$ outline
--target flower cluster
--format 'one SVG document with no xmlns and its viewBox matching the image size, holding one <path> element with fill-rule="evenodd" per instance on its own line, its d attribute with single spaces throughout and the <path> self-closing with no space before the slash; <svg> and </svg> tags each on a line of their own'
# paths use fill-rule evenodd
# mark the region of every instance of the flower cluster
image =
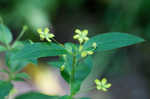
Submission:
<svg viewBox="0 0 150 99">
<path fill-rule="evenodd" d="M 97 90 L 107 91 L 108 90 L 106 89 L 111 87 L 111 83 L 107 83 L 107 79 L 105 78 L 104 78 L 101 80 L 97 79 L 96 78 L 95 83 L 97 87 L 96 86 Z"/>
<path fill-rule="evenodd" d="M 81 45 L 82 43 L 88 41 L 90 39 L 86 36 L 88 35 L 88 30 L 85 30 L 87 29 L 80 31 L 82 30 L 76 29 L 75 32 L 77 34 L 73 36 L 73 38 L 78 40 Z"/>
<path fill-rule="evenodd" d="M 51 40 L 55 35 L 51 33 L 48 32 L 51 31 L 47 28 L 43 29 L 45 30 L 43 32 L 41 28 L 40 28 L 38 29 L 37 30 L 38 34 L 39 33 L 41 40 L 44 40 L 45 39 L 49 42 L 51 42 Z"/>
</svg>

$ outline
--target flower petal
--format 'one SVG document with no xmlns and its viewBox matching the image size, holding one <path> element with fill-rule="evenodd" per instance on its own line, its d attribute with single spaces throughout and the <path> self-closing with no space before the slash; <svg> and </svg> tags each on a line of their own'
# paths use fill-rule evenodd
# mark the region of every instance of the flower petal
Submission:
<svg viewBox="0 0 150 99">
<path fill-rule="evenodd" d="M 77 30 L 76 28 L 75 33 L 79 34 L 83 33 L 78 29 Z"/>
</svg>

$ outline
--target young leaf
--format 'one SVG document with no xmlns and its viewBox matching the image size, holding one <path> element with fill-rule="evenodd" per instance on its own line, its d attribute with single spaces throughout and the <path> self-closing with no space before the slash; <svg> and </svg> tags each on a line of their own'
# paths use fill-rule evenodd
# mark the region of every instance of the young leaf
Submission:
<svg viewBox="0 0 150 99">
<path fill-rule="evenodd" d="M 10 91 L 13 87 L 13 85 L 9 82 L 4 81 L 0 81 L 0 99 L 4 99 L 6 95 L 7 96 L 8 95 Z"/>
<path fill-rule="evenodd" d="M 76 68 L 75 79 L 73 83 L 73 88 L 71 89 L 74 95 L 75 94 L 80 90 L 81 83 L 82 85 L 83 80 L 85 80 L 85 79 L 88 75 L 90 72 L 92 68 L 92 64 L 93 65 L 91 56 L 88 56 L 83 62 L 79 63 L 79 66 L 78 64 Z"/>
<path fill-rule="evenodd" d="M 30 92 L 26 93 L 16 97 L 15 99 L 59 99 L 59 97 L 57 96 L 51 96 L 40 93 L 36 92 Z"/>
<path fill-rule="evenodd" d="M 55 56 L 61 55 L 66 53 L 66 50 L 62 47 L 56 44 L 52 43 L 48 44 L 50 43 L 35 43 L 33 44 L 29 44 L 25 45 L 22 49 L 14 54 L 12 58 L 16 59 L 17 60 L 24 60 L 35 59 L 40 57 Z"/>
<path fill-rule="evenodd" d="M 113 32 L 112 33 L 108 33 L 97 35 L 93 37 L 88 41 L 84 44 L 84 49 L 87 49 L 93 46 L 92 45 L 95 41 L 97 45 L 97 47 L 96 51 L 106 51 L 114 49 L 123 47 L 131 45 L 142 42 L 145 40 L 141 38 L 136 36 L 125 33 Z"/>
<path fill-rule="evenodd" d="M 0 45 L 0 52 L 6 51 L 7 49 L 8 48 L 4 48 L 6 47 Z"/>
<path fill-rule="evenodd" d="M 5 44 L 8 45 L 12 40 L 12 35 L 10 31 L 5 25 L 1 24 L 0 25 L 0 41 Z"/>
</svg>

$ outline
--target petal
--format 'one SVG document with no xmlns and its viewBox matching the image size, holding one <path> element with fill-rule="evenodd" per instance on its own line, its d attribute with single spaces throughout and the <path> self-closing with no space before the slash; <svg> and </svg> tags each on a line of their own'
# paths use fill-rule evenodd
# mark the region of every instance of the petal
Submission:
<svg viewBox="0 0 150 99">
<path fill-rule="evenodd" d="M 86 57 L 87 55 L 87 51 L 83 51 L 81 54 L 81 57 Z"/>
<path fill-rule="evenodd" d="M 78 39 L 79 37 L 79 35 L 74 35 L 73 37 L 74 39 Z"/>
<path fill-rule="evenodd" d="M 105 88 L 101 88 L 103 89 L 101 90 L 106 92 L 108 90 Z"/>
<path fill-rule="evenodd" d="M 76 28 L 75 33 L 80 34 L 81 34 L 81 32 L 78 28 L 77 30 Z"/>
<path fill-rule="evenodd" d="M 48 27 L 47 29 L 46 27 L 44 30 L 44 33 L 48 33 L 49 31 Z"/>
<path fill-rule="evenodd" d="M 51 33 L 47 36 L 50 38 L 56 37 L 55 36 L 55 35 Z"/>
<path fill-rule="evenodd" d="M 103 86 L 106 88 L 109 88 L 113 85 L 109 83 Z"/>
<path fill-rule="evenodd" d="M 81 44 L 83 41 L 83 40 L 84 39 L 80 38 L 78 39 Z"/>
<path fill-rule="evenodd" d="M 96 42 L 95 42 L 91 45 L 95 48 L 97 47 L 97 46 Z"/>
<path fill-rule="evenodd" d="M 107 79 L 105 78 L 104 77 L 101 81 L 102 85 L 105 85 L 107 83 Z"/>
<path fill-rule="evenodd" d="M 100 86 L 95 87 L 98 89 L 96 90 L 101 90 L 103 88 Z"/>
<path fill-rule="evenodd" d="M 95 53 L 92 51 L 88 51 L 88 55 L 91 55 Z"/>
<path fill-rule="evenodd" d="M 42 33 L 42 29 L 40 28 L 38 28 L 37 31 L 38 33 Z"/>
<path fill-rule="evenodd" d="M 82 31 L 83 35 L 86 35 L 84 36 L 88 35 L 88 30 L 86 29 Z"/>
<path fill-rule="evenodd" d="M 85 37 L 84 40 L 87 41 L 90 39 L 87 37 Z"/>
<path fill-rule="evenodd" d="M 97 85 L 101 85 L 101 83 L 99 79 L 97 79 L 94 81 L 96 84 Z"/>
<path fill-rule="evenodd" d="M 49 42 L 50 42 L 52 41 L 48 38 L 45 39 Z"/>
</svg>

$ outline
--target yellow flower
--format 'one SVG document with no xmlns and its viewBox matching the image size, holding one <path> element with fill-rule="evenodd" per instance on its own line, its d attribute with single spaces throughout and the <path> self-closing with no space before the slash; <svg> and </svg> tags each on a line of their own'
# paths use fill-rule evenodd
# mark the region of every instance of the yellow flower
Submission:
<svg viewBox="0 0 150 99">
<path fill-rule="evenodd" d="M 40 28 L 38 29 L 37 30 L 38 34 L 39 33 L 41 40 L 44 40 L 45 39 L 49 42 L 51 42 L 51 37 L 52 39 L 55 35 L 51 33 L 48 32 L 51 31 L 47 28 L 43 29 L 45 30 L 43 32 L 41 28 Z"/>
<path fill-rule="evenodd" d="M 92 45 L 95 50 L 97 46 L 96 42 L 95 41 Z"/>
<path fill-rule="evenodd" d="M 64 71 L 65 67 L 65 65 L 62 65 L 60 69 L 60 71 Z"/>
<path fill-rule="evenodd" d="M 88 33 L 88 29 L 87 31 L 86 29 L 81 31 L 82 30 L 76 29 L 75 31 L 76 35 L 73 36 L 73 38 L 78 40 L 80 43 L 80 44 L 84 42 L 89 40 L 88 36 L 87 38 Z"/>
<path fill-rule="evenodd" d="M 107 83 L 107 79 L 105 78 L 104 77 L 101 81 L 98 79 L 95 80 L 96 85 L 97 87 L 96 86 L 97 90 L 107 91 L 108 90 L 106 89 L 111 87 L 111 83 Z"/>
</svg>

